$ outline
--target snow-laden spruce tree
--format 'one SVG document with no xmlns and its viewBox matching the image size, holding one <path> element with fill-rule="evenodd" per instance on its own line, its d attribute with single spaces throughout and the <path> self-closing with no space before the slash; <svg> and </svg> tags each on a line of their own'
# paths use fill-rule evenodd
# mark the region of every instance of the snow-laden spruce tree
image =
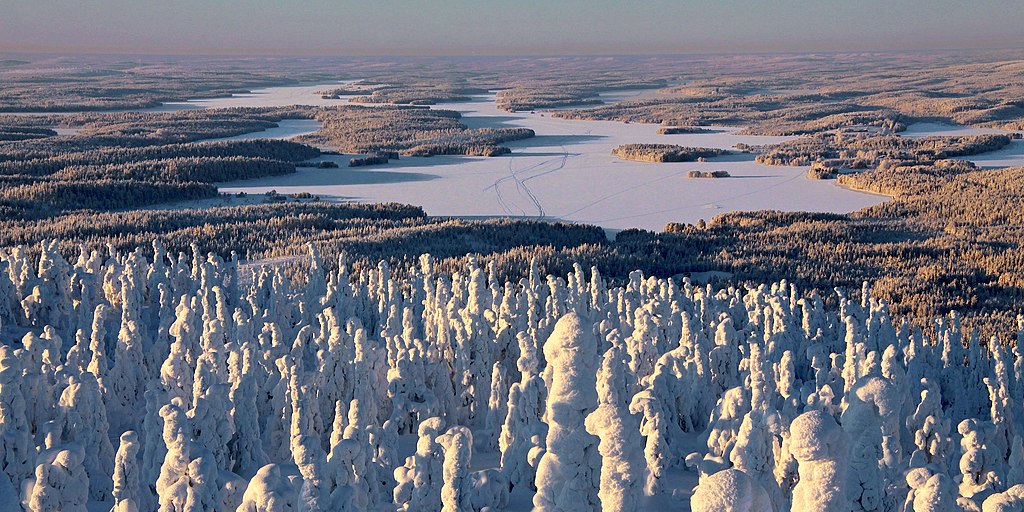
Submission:
<svg viewBox="0 0 1024 512">
<path fill-rule="evenodd" d="M 749 352 L 748 363 L 749 369 L 748 384 L 751 394 L 751 410 L 744 415 L 736 435 L 736 442 L 729 455 L 729 459 L 733 466 L 758 482 L 759 486 L 767 492 L 773 503 L 782 500 L 782 492 L 775 478 L 776 455 L 781 449 L 781 433 L 779 412 L 775 410 L 774 402 L 771 398 L 775 393 L 773 388 L 774 380 L 770 376 L 770 371 L 760 344 L 753 342 L 748 345 Z"/>
<path fill-rule="evenodd" d="M 981 508 L 982 512 L 1008 512 L 1024 510 L 1024 484 L 1017 484 L 1003 492 L 993 494 L 986 498 Z"/>
<path fill-rule="evenodd" d="M 161 411 L 164 427 L 164 440 L 167 448 L 167 452 L 156 487 L 159 500 L 159 512 L 189 512 L 203 510 L 216 510 L 220 507 L 220 492 L 219 471 L 214 457 L 192 441 L 192 431 L 189 419 L 182 407 L 181 398 L 175 398 L 172 403 L 164 406 Z"/>
<path fill-rule="evenodd" d="M 501 453 L 501 467 L 513 487 L 524 485 L 534 488 L 535 466 L 531 453 L 535 456 L 542 451 L 547 428 L 540 418 L 544 413 L 547 390 L 543 380 L 539 374 L 540 362 L 537 357 L 537 348 L 532 336 L 525 332 L 521 332 L 516 336 L 521 352 L 516 364 L 521 375 L 520 381 L 513 384 L 509 390 L 508 409 L 499 440 L 499 446 Z"/>
<path fill-rule="evenodd" d="M 920 401 L 916 408 L 905 420 L 906 429 L 913 435 L 913 441 L 916 448 L 910 457 L 910 466 L 915 467 L 922 467 L 931 463 L 939 473 L 948 474 L 949 468 L 947 458 L 953 455 L 950 434 L 951 428 L 949 419 L 944 416 L 939 388 L 927 379 L 922 379 L 923 389 L 920 394 Z"/>
<path fill-rule="evenodd" d="M 959 484 L 960 502 L 964 508 L 979 508 L 988 496 L 997 491 L 1000 485 L 999 478 L 994 469 L 996 455 L 989 447 L 987 441 L 987 428 L 974 418 L 963 420 L 958 426 L 958 431 L 961 436 L 961 457 L 959 463 L 961 475 Z"/>
<path fill-rule="evenodd" d="M 437 443 L 444 448 L 443 477 L 443 484 L 441 488 L 441 510 L 448 512 L 464 512 L 494 510 L 504 510 L 509 501 L 509 488 L 508 481 L 498 470 L 490 469 L 479 471 L 471 471 L 473 439 L 471 429 L 463 426 L 455 426 L 437 438 Z"/>
<path fill-rule="evenodd" d="M 113 492 L 114 506 L 111 512 L 140 512 L 140 501 L 138 453 L 140 447 L 137 433 L 133 431 L 127 431 L 120 436 L 120 444 L 115 457 L 113 480 Z"/>
<path fill-rule="evenodd" d="M 593 483 L 600 466 L 596 438 L 585 431 L 584 418 L 597 407 L 596 384 L 597 349 L 598 341 L 593 332 L 593 325 L 574 311 L 560 318 L 544 346 L 544 352 L 548 365 L 544 372 L 551 374 L 551 386 L 548 393 L 546 415 L 548 423 L 545 452 L 538 465 L 536 477 L 537 492 L 532 500 L 536 511 L 556 511 L 591 510 L 601 507 Z"/>
<path fill-rule="evenodd" d="M 170 398 L 180 397 L 186 407 L 191 408 L 196 367 L 195 361 L 198 356 L 199 348 L 199 334 L 196 328 L 195 300 L 182 295 L 176 310 L 176 319 L 170 329 L 170 333 L 174 340 L 170 347 L 170 351 L 161 368 L 161 381 Z"/>
<path fill-rule="evenodd" d="M 833 417 L 823 410 L 816 409 L 802 414 L 796 418 L 790 426 L 790 448 L 798 463 L 800 479 L 793 491 L 792 510 L 812 512 L 844 511 L 851 510 L 850 502 L 846 491 L 848 484 L 846 478 L 847 464 L 846 457 L 848 446 L 845 434 Z"/>
<path fill-rule="evenodd" d="M 280 465 L 274 464 L 268 464 L 258 470 L 247 486 L 241 503 L 235 512 L 299 512 L 299 498 L 297 490 Z"/>
<path fill-rule="evenodd" d="M 374 456 L 379 453 L 377 449 L 382 438 L 382 428 L 377 422 L 375 415 L 376 408 L 362 406 L 365 402 L 360 399 L 354 399 L 348 406 L 349 419 L 344 432 L 343 439 L 352 440 L 364 455 L 360 460 L 361 465 L 355 470 L 363 477 L 367 485 L 366 489 L 368 502 L 370 507 L 375 507 L 390 500 L 387 495 L 393 490 L 384 483 L 392 476 L 382 474 L 386 469 L 389 473 L 393 473 L 392 468 L 384 468 Z"/>
<path fill-rule="evenodd" d="M 695 488 L 690 504 L 692 512 L 765 512 L 773 510 L 773 506 L 765 490 L 752 478 L 742 471 L 737 469 L 726 469 L 713 474 L 701 480 L 700 484 Z"/>
<path fill-rule="evenodd" d="M 259 411 L 257 404 L 258 385 L 254 367 L 256 365 L 254 348 L 248 344 L 243 349 L 245 361 L 241 376 L 236 384 L 230 389 L 231 417 L 235 432 L 228 444 L 229 459 L 233 461 L 232 471 L 245 478 L 250 478 L 265 465 L 269 463 L 269 458 L 263 448 L 260 432 Z"/>
<path fill-rule="evenodd" d="M 687 465 L 698 469 L 702 478 L 709 475 L 730 467 L 731 461 L 731 453 L 737 442 L 744 418 L 750 410 L 750 397 L 742 387 L 734 387 L 729 389 L 723 394 L 712 412 L 705 432 L 707 451 L 702 457 L 699 453 L 689 454 L 686 458 Z M 640 395 L 633 398 L 635 402 Z M 718 346 L 715 350 L 722 347 Z"/>
<path fill-rule="evenodd" d="M 438 437 L 437 442 L 444 448 L 443 477 L 443 484 L 441 490 L 442 512 L 461 512 L 469 509 L 470 496 L 466 495 L 468 490 L 467 479 L 470 469 L 473 442 L 471 432 L 466 426 L 454 426 L 444 434 Z"/>
<path fill-rule="evenodd" d="M 643 481 L 645 466 L 636 447 L 641 446 L 640 421 L 629 409 L 630 404 L 628 370 L 626 355 L 621 347 L 613 345 L 604 354 L 597 381 L 598 407 L 585 418 L 585 427 L 589 433 L 600 438 L 599 451 L 601 457 L 601 469 L 599 497 L 603 511 L 638 511 L 643 491 Z"/>
<path fill-rule="evenodd" d="M 308 386 L 300 385 L 297 376 L 293 376 L 291 385 L 292 417 L 290 441 L 291 453 L 303 479 L 300 497 L 300 511 L 316 512 L 332 510 L 331 494 L 334 489 L 334 482 L 330 471 L 327 466 L 327 455 L 322 448 L 319 434 L 313 426 L 310 411 L 314 406 L 312 393 Z"/>
<path fill-rule="evenodd" d="M 135 273 L 127 272 L 121 277 L 121 324 L 117 340 L 114 363 L 104 381 L 108 391 L 107 404 L 111 417 L 115 419 L 115 427 L 120 430 L 136 428 L 138 419 L 136 413 L 143 401 L 143 394 L 148 373 L 145 364 L 142 316 L 142 291 L 139 283 L 135 283 L 131 278 Z"/>
<path fill-rule="evenodd" d="M 443 429 L 443 419 L 436 417 L 423 419 L 418 428 L 418 439 L 415 453 L 407 458 L 405 464 L 395 469 L 394 474 L 397 484 L 393 492 L 394 502 L 399 509 L 404 511 L 427 510 L 437 510 L 441 508 L 441 488 L 443 484 L 443 475 L 444 447 L 436 441 Z"/>
<path fill-rule="evenodd" d="M 140 489 L 139 504 L 141 510 L 155 510 L 158 505 L 156 486 L 167 451 L 167 446 L 163 438 L 163 421 L 160 412 L 166 400 L 166 394 L 157 377 L 150 381 L 144 394 L 145 400 L 145 410 L 142 425 L 143 440 L 142 453 L 142 464 L 140 468 Z"/>
<path fill-rule="evenodd" d="M 370 497 L 370 482 L 365 478 L 367 462 L 367 447 L 362 445 L 353 439 L 342 439 L 333 445 L 329 455 L 327 468 L 331 473 L 332 484 L 334 488 L 331 494 L 331 500 L 336 510 L 343 511 L 351 510 L 356 511 L 368 509 Z"/>
<path fill-rule="evenodd" d="M 66 442 L 79 444 L 83 450 L 82 462 L 89 479 L 89 495 L 91 499 L 102 500 L 107 498 L 111 491 L 111 477 L 114 467 L 114 451 L 108 435 L 109 427 L 98 384 L 93 374 L 85 373 L 80 378 L 72 377 L 60 398 L 60 406 L 64 419 L 62 439 Z"/>
<path fill-rule="evenodd" d="M 908 512 L 959 512 L 963 510 L 957 503 L 957 492 L 955 483 L 944 473 L 935 473 L 929 468 L 921 467 L 910 470 L 906 476 L 906 481 L 910 490 L 903 504 L 903 511 Z"/>
<path fill-rule="evenodd" d="M 233 468 L 234 462 L 230 456 L 230 444 L 235 430 L 231 415 L 230 389 L 227 384 L 216 383 L 211 385 L 203 392 L 195 397 L 193 401 L 194 407 L 188 411 L 189 421 L 193 434 L 192 440 L 213 457 L 215 463 L 219 469 L 229 471 Z"/>
<path fill-rule="evenodd" d="M 0 474 L 0 479 L 7 480 L 0 485 L 16 497 L 22 482 L 33 474 L 36 452 L 29 423 L 25 413 L 25 399 L 21 391 L 21 366 L 11 346 L 3 345 L 0 349 Z"/>
<path fill-rule="evenodd" d="M 848 473 L 849 481 L 846 491 L 856 510 L 861 510 L 870 512 L 890 509 L 894 504 L 886 504 L 886 482 L 878 463 L 885 460 L 883 449 L 883 417 L 887 417 L 899 412 L 900 403 L 903 397 L 896 394 L 893 386 L 885 379 L 879 376 L 863 376 L 855 383 L 846 397 L 848 404 L 841 417 L 841 424 L 850 442 L 850 452 Z"/>
<path fill-rule="evenodd" d="M 24 506 L 28 512 L 86 512 L 89 499 L 89 479 L 82 464 L 83 455 L 81 448 L 72 445 L 65 449 L 49 452 L 36 467 L 35 478 L 27 488 Z"/>
<path fill-rule="evenodd" d="M 25 400 L 26 417 L 34 433 L 42 431 L 46 423 L 57 418 L 58 414 L 58 409 L 54 407 L 54 398 L 56 394 L 52 363 L 59 362 L 59 356 L 55 357 L 48 339 L 38 335 L 34 332 L 28 332 L 21 340 L 22 348 L 18 353 L 23 373 L 19 383 Z"/>
</svg>

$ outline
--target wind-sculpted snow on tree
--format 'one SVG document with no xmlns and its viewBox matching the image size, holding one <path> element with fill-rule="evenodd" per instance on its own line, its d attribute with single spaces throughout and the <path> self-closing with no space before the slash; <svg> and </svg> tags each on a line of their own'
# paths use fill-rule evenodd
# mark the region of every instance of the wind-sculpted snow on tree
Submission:
<svg viewBox="0 0 1024 512">
<path fill-rule="evenodd" d="M 230 390 L 231 409 L 231 420 L 235 428 L 231 439 L 228 444 L 229 458 L 234 462 L 232 471 L 244 477 L 251 477 L 270 461 L 264 450 L 260 436 L 259 413 L 257 405 L 258 384 L 252 368 L 256 363 L 254 359 L 254 350 L 251 346 L 244 349 L 245 361 L 242 374 L 238 381 Z"/>
<path fill-rule="evenodd" d="M 184 512 L 196 510 L 216 510 L 220 508 L 219 497 L 219 474 L 214 457 L 191 439 L 191 428 L 188 417 L 182 408 L 180 399 L 175 399 L 174 403 L 164 406 L 161 411 L 164 427 L 164 440 L 167 447 L 167 452 L 156 487 L 159 498 L 159 512 Z"/>
<path fill-rule="evenodd" d="M 334 489 L 334 482 L 327 463 L 327 454 L 322 448 L 319 434 L 313 426 L 311 411 L 313 402 L 310 388 L 300 384 L 297 376 L 292 376 L 290 391 L 292 404 L 291 443 L 291 453 L 303 479 L 300 497 L 300 510 L 312 512 L 329 511 L 333 507 L 331 494 Z"/>
<path fill-rule="evenodd" d="M 0 482 L 0 486 L 9 489 L 12 496 L 16 496 L 22 482 L 33 474 L 35 458 L 35 445 L 25 409 L 25 398 L 21 391 L 21 366 L 10 346 L 0 346 L 0 468 L 6 481 Z"/>
<path fill-rule="evenodd" d="M 959 462 L 959 467 L 961 474 L 959 489 L 960 498 L 958 500 L 962 507 L 978 509 L 989 495 L 997 491 L 1000 484 L 999 477 L 993 466 L 998 461 L 997 456 L 989 447 L 987 443 L 987 430 L 976 419 L 966 419 L 959 424 L 957 430 L 962 437 L 960 442 L 962 455 Z"/>
<path fill-rule="evenodd" d="M 963 510 L 957 503 L 957 494 L 955 484 L 945 473 L 933 473 L 930 469 L 922 467 L 911 470 L 907 473 L 906 478 L 910 491 L 907 495 L 903 505 L 905 512 L 959 512 Z"/>
<path fill-rule="evenodd" d="M 122 318 L 116 346 L 114 364 L 105 379 L 105 384 L 109 392 L 107 407 L 111 410 L 118 426 L 123 430 L 133 428 L 136 421 L 135 413 L 142 402 L 147 374 L 144 352 L 142 308 L 142 283 L 134 282 L 135 273 L 128 266 L 120 279 Z"/>
<path fill-rule="evenodd" d="M 767 494 L 756 481 L 739 469 L 726 469 L 713 474 L 702 480 L 695 490 L 691 502 L 691 511 L 696 512 L 764 512 L 772 510 L 772 504 Z"/>
<path fill-rule="evenodd" d="M 850 482 L 847 488 L 848 497 L 854 502 L 856 509 L 865 511 L 886 510 L 885 497 L 885 483 L 878 463 L 883 460 L 881 415 L 889 413 L 894 397 L 888 384 L 882 377 L 865 377 L 857 383 L 848 396 L 849 403 L 841 418 L 841 424 L 848 437 L 850 444 L 849 471 Z"/>
<path fill-rule="evenodd" d="M 73 448 L 64 449 L 48 454 L 43 454 L 42 459 L 36 468 L 34 481 L 28 487 L 24 504 L 28 512 L 87 512 L 89 479 L 82 465 L 82 452 Z"/>
<path fill-rule="evenodd" d="M 468 428 L 460 426 L 454 426 L 436 440 L 444 449 L 443 478 L 443 485 L 441 489 L 442 512 L 461 512 L 469 509 L 469 502 L 471 498 L 468 494 L 468 474 L 470 469 L 472 450 L 472 435 Z"/>
<path fill-rule="evenodd" d="M 437 443 L 444 448 L 443 477 L 443 484 L 441 488 L 441 510 L 448 512 L 466 512 L 480 510 L 502 510 L 508 505 L 509 497 L 508 479 L 504 478 L 499 470 L 490 469 L 471 472 L 473 439 L 471 430 L 463 426 L 454 426 L 437 438 Z"/>
<path fill-rule="evenodd" d="M 299 511 L 298 494 L 287 474 L 283 474 L 281 466 L 274 464 L 268 464 L 260 469 L 249 482 L 240 505 L 235 512 L 295 512 Z"/>
</svg>

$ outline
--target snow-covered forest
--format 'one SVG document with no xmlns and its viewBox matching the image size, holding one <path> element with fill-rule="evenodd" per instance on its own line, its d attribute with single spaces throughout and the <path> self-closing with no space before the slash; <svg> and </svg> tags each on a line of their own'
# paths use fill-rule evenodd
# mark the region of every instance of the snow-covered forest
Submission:
<svg viewBox="0 0 1024 512">
<path fill-rule="evenodd" d="M 1024 509 L 1024 357 L 1024 330 L 987 341 L 961 329 L 956 314 L 936 320 L 926 334 L 891 316 L 885 303 L 871 298 L 868 284 L 857 294 L 837 290 L 825 296 L 780 283 L 724 289 L 634 273 L 619 287 L 580 267 L 566 276 L 544 276 L 535 268 L 515 282 L 499 282 L 497 268 L 473 264 L 450 276 L 436 271 L 429 255 L 413 268 L 349 271 L 345 261 L 324 263 L 311 245 L 307 272 L 297 278 L 269 265 L 246 271 L 238 262 L 200 253 L 169 255 L 158 243 L 147 253 L 88 252 L 66 259 L 48 242 L 37 257 L 24 246 L 0 255 L 0 509 L 36 511 L 133 511 L 536 510 L 544 511 L 669 509 L 703 511 L 1004 511 Z"/>
</svg>

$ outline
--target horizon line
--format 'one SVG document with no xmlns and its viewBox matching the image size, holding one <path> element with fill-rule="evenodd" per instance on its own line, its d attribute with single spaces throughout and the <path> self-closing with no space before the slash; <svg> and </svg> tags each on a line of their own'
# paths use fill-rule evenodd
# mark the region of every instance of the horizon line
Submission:
<svg viewBox="0 0 1024 512">
<path fill-rule="evenodd" d="M 683 51 L 673 52 L 612 52 L 524 53 L 452 53 L 448 54 L 364 53 L 335 54 L 318 51 L 303 51 L 299 53 L 222 50 L 187 52 L 138 51 L 134 52 L 102 49 L 9 49 L 0 47 L 0 54 L 13 55 L 84 56 L 157 57 L 236 57 L 259 58 L 367 58 L 371 59 L 390 58 L 415 59 L 432 58 L 510 58 L 595 57 L 663 57 L 741 55 L 862 54 L 951 52 L 967 53 L 999 51 L 1024 51 L 1024 46 L 1011 46 L 902 48 L 850 49 L 760 50 Z"/>
</svg>

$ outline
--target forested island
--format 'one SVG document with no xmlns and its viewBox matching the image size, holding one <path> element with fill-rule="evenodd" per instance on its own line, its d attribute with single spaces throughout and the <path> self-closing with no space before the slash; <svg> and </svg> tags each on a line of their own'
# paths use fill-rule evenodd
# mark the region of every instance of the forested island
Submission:
<svg viewBox="0 0 1024 512">
<path fill-rule="evenodd" d="M 668 144 L 626 144 L 613 149 L 612 154 L 622 159 L 652 162 L 691 162 L 718 156 L 729 155 L 730 151 L 721 149 L 685 147 Z"/>
</svg>

